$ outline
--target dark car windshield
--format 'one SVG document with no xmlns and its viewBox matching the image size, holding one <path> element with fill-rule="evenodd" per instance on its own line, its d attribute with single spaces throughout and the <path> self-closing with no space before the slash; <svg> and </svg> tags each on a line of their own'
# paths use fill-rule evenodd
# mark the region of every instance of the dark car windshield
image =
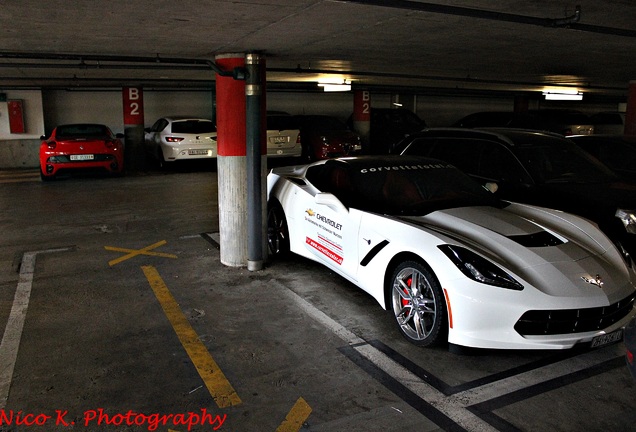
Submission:
<svg viewBox="0 0 636 432">
<path fill-rule="evenodd" d="M 503 206 L 502 202 L 497 199 L 488 191 L 451 165 L 440 161 L 430 161 L 423 163 L 414 163 L 408 160 L 403 163 L 396 162 L 379 164 L 375 166 L 361 167 L 356 166 L 352 167 L 336 163 L 313 167 L 307 172 L 307 177 L 319 190 L 333 193 L 345 206 L 367 211 L 391 215 L 424 215 L 437 210 L 468 206 Z"/>
<path fill-rule="evenodd" d="M 172 123 L 171 132 L 174 133 L 202 134 L 215 132 L 216 130 L 214 123 L 210 121 L 192 120 L 186 120 L 184 121 L 175 121 Z"/>
<path fill-rule="evenodd" d="M 91 138 L 111 138 L 111 132 L 106 126 L 97 124 L 77 124 L 73 125 L 64 125 L 56 127 L 56 138 L 58 139 Z"/>
<path fill-rule="evenodd" d="M 310 116 L 305 119 L 301 120 L 302 125 L 310 129 L 315 129 L 323 131 L 339 131 L 348 130 L 348 129 L 344 122 L 334 117 L 326 116 Z"/>
<path fill-rule="evenodd" d="M 289 115 L 267 115 L 267 130 L 295 130 L 299 128 L 298 124 L 293 116 Z"/>
<path fill-rule="evenodd" d="M 565 182 L 590 183 L 601 183 L 616 180 L 615 174 L 602 164 L 572 143 L 561 139 L 537 140 L 531 143 L 523 143 L 515 147 L 514 152 L 521 162 L 528 170 L 536 183 L 543 184 Z"/>
</svg>

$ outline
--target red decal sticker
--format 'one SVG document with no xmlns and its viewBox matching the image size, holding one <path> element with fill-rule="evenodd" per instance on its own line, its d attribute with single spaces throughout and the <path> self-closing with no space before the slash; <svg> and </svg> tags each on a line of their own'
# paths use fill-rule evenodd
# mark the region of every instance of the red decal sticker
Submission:
<svg viewBox="0 0 636 432">
<path fill-rule="evenodd" d="M 312 239 L 306 236 L 306 243 L 312 247 L 338 264 L 341 265 L 343 261 L 343 257 L 332 251 L 326 247 Z"/>
</svg>

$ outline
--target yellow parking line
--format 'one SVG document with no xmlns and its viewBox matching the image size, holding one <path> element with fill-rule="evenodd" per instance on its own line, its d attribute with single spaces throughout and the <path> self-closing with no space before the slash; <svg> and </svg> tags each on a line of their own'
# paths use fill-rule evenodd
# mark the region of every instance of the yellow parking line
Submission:
<svg viewBox="0 0 636 432">
<path fill-rule="evenodd" d="M 219 408 L 223 408 L 243 403 L 240 398 L 206 348 L 200 340 L 197 334 L 190 324 L 154 266 L 142 266 L 143 271 L 149 283 L 179 339 L 209 391 Z"/>
<path fill-rule="evenodd" d="M 298 432 L 310 414 L 312 409 L 302 397 L 300 397 L 287 415 L 285 419 L 276 430 L 276 432 Z"/>
<path fill-rule="evenodd" d="M 128 253 L 119 258 L 109 261 L 109 265 L 113 266 L 121 262 L 129 259 L 139 255 L 157 256 L 161 257 L 172 258 L 177 258 L 177 255 L 158 252 L 151 252 L 151 250 L 168 243 L 164 240 L 158 242 L 144 248 L 138 250 L 108 246 L 103 247 L 107 250 Z"/>
</svg>

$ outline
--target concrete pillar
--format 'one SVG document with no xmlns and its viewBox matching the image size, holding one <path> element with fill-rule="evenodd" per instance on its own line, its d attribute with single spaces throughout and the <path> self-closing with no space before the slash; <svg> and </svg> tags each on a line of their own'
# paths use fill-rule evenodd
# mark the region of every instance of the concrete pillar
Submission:
<svg viewBox="0 0 636 432">
<path fill-rule="evenodd" d="M 625 129 L 624 131 L 625 135 L 636 135 L 636 81 L 630 81 L 629 86 L 628 101 L 627 101 L 625 121 Z"/>
<path fill-rule="evenodd" d="M 360 135 L 364 153 L 370 153 L 369 147 L 371 106 L 370 93 L 368 90 L 355 90 L 354 95 L 353 122 L 353 130 Z"/>
<path fill-rule="evenodd" d="M 131 172 L 145 169 L 144 119 L 143 90 L 141 87 L 124 87 L 122 90 L 125 143 L 124 157 L 125 161 L 125 170 Z"/>
<path fill-rule="evenodd" d="M 230 76 L 222 76 L 216 73 L 216 82 L 217 141 L 218 149 L 217 163 L 219 216 L 220 258 L 222 264 L 235 267 L 247 266 L 247 181 L 246 158 L 246 106 L 245 81 L 237 80 Z M 245 67 L 245 54 L 223 54 L 215 56 L 215 63 L 223 70 L 232 70 L 237 67 Z"/>
</svg>

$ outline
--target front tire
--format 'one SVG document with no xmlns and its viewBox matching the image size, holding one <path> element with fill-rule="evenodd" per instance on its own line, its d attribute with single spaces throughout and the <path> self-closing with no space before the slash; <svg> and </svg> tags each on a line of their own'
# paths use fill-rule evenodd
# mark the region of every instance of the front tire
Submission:
<svg viewBox="0 0 636 432">
<path fill-rule="evenodd" d="M 432 271 L 420 263 L 413 261 L 407 261 L 400 264 L 394 271 L 389 283 L 391 311 L 401 333 L 409 342 L 422 347 L 436 345 L 446 341 L 448 327 L 446 306 L 440 285 Z"/>
<path fill-rule="evenodd" d="M 290 251 L 289 231 L 284 212 L 282 207 L 279 203 L 275 202 L 268 205 L 267 222 L 267 236 L 269 252 L 271 256 L 283 256 Z"/>
</svg>

